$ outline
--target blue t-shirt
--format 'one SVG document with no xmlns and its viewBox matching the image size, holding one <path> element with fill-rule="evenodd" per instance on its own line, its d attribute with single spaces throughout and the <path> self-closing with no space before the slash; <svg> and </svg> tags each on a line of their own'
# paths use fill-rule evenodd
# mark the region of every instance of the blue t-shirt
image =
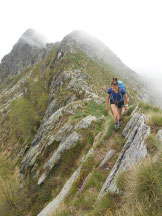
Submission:
<svg viewBox="0 0 162 216">
<path fill-rule="evenodd" d="M 111 95 L 110 99 L 116 101 L 124 101 L 124 99 L 123 95 L 126 94 L 126 90 L 123 88 L 119 88 L 121 89 L 120 92 L 118 88 L 118 93 L 116 93 L 111 89 L 113 88 L 108 88 L 107 93 Z"/>
</svg>

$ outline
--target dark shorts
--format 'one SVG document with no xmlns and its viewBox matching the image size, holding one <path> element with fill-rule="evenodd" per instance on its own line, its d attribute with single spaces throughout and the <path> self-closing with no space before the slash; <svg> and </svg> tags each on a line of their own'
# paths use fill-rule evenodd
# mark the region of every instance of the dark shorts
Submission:
<svg viewBox="0 0 162 216">
<path fill-rule="evenodd" d="M 124 101 L 116 102 L 112 100 L 110 100 L 110 104 L 115 104 L 118 108 L 122 108 L 124 105 Z"/>
</svg>

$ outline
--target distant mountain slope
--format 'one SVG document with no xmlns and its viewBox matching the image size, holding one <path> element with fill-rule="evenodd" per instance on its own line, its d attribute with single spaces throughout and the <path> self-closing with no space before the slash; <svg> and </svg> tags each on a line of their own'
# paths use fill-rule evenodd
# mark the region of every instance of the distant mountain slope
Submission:
<svg viewBox="0 0 162 216">
<path fill-rule="evenodd" d="M 28 66 L 33 65 L 38 61 L 39 61 L 46 56 L 51 48 L 52 44 L 50 44 L 46 45 L 46 43 L 45 38 L 34 30 L 32 29 L 28 29 L 20 38 L 16 44 L 13 47 L 10 53 L 3 57 L 1 61 L 0 68 L 0 80 L 3 80 L 6 76 L 10 75 L 14 75 L 28 67 Z"/>
<path fill-rule="evenodd" d="M 75 46 L 83 51 L 90 57 L 95 60 L 98 60 L 106 64 L 110 66 L 108 67 L 112 67 L 113 73 L 115 73 L 117 75 L 122 76 L 122 75 L 130 77 L 138 77 L 138 74 L 126 66 L 117 56 L 117 55 L 112 52 L 106 45 L 96 38 L 83 31 L 73 31 L 73 32 L 64 37 L 63 41 L 61 42 L 66 43 L 66 45 L 70 47 L 73 44 L 75 44 Z"/>
</svg>

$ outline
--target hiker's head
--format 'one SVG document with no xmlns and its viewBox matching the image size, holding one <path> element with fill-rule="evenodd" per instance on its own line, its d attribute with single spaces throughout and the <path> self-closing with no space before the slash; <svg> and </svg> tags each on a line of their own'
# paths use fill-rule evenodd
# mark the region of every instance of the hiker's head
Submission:
<svg viewBox="0 0 162 216">
<path fill-rule="evenodd" d="M 111 84 L 112 90 L 114 91 L 118 90 L 118 82 L 116 80 L 114 83 L 114 80 Z"/>
<path fill-rule="evenodd" d="M 113 78 L 113 82 L 117 82 L 119 80 L 117 78 Z"/>
</svg>

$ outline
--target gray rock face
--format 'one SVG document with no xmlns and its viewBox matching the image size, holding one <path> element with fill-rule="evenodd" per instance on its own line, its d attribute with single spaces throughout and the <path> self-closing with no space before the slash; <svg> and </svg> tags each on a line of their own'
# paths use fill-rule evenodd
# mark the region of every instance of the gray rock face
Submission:
<svg viewBox="0 0 162 216">
<path fill-rule="evenodd" d="M 80 135 L 74 131 L 69 137 L 67 137 L 65 141 L 59 145 L 58 149 L 55 151 L 48 161 L 44 164 L 43 168 L 44 170 L 46 169 L 48 171 L 45 171 L 44 172 L 41 176 L 38 181 L 38 185 L 40 185 L 45 179 L 50 170 L 51 170 L 60 159 L 63 153 L 67 150 L 75 146 L 80 138 Z M 47 168 L 49 169 L 47 169 L 45 168 Z"/>
<path fill-rule="evenodd" d="M 115 164 L 105 182 L 102 188 L 98 197 L 99 200 L 102 196 L 103 196 L 105 192 L 109 191 L 114 192 L 119 192 L 119 191 L 116 185 L 116 178 L 119 173 L 128 169 L 133 165 L 135 164 L 147 155 L 147 149 L 144 143 L 145 138 L 150 134 L 150 127 L 145 124 L 145 116 L 138 113 L 134 113 L 132 117 L 128 123 L 127 124 L 123 131 L 123 134 L 126 138 L 127 139 L 125 144 Z"/>
<path fill-rule="evenodd" d="M 69 123 L 69 127 L 67 128 L 68 124 L 64 125 L 64 122 L 60 121 L 60 120 L 64 114 L 65 115 L 72 111 L 74 112 L 80 105 L 79 104 L 79 103 L 74 102 L 76 103 L 69 104 L 66 106 L 61 108 L 51 115 L 46 121 L 42 121 L 42 123 L 39 129 L 38 130 L 36 135 L 28 151 L 22 161 L 22 166 L 20 172 L 23 173 L 24 173 L 25 169 L 29 167 L 33 167 L 35 163 L 37 158 L 41 153 L 45 147 L 46 146 L 51 145 L 54 140 L 58 141 L 64 139 L 71 132 L 72 128 L 72 127 Z M 60 140 L 59 137 L 61 138 L 60 136 L 62 136 L 62 139 Z M 54 134 L 53 130 L 54 131 L 58 131 L 56 132 Z M 57 130 L 57 128 L 60 128 L 60 130 Z M 54 136 L 55 134 L 56 133 L 56 137 Z M 62 128 L 61 126 L 62 124 Z M 64 136 L 63 134 L 64 132 Z"/>
<path fill-rule="evenodd" d="M 54 141 L 61 142 L 62 142 L 67 138 L 68 134 L 70 134 L 73 128 L 73 126 L 68 122 L 64 124 L 63 127 L 62 126 L 60 130 L 58 130 L 58 132 L 54 135 L 49 138 L 48 146 L 49 145 L 51 145 Z"/>
<path fill-rule="evenodd" d="M 4 89 L 4 90 L 0 95 L 0 99 L 8 98 L 4 100 L 6 101 L 0 106 L 0 112 L 3 112 L 7 110 L 8 109 L 11 102 L 12 101 L 17 98 L 23 96 L 23 93 L 21 88 L 20 87 L 22 84 L 23 83 L 31 76 L 32 72 L 31 70 L 28 74 L 27 74 L 16 83 L 12 88 L 8 89 L 9 88 Z"/>
<path fill-rule="evenodd" d="M 92 148 L 90 148 L 90 149 L 86 155 L 84 155 L 81 161 L 81 165 L 78 168 L 72 175 L 65 184 L 61 191 L 60 192 L 57 196 L 57 197 L 52 200 L 38 215 L 39 216 L 50 216 L 54 211 L 60 207 L 60 205 L 63 201 L 66 196 L 70 190 L 72 186 L 75 182 L 79 176 L 80 173 L 82 169 L 83 164 L 89 157 L 95 153 L 95 151 L 94 149 L 102 133 L 100 132 L 95 138 Z M 45 176 L 42 176 L 42 180 L 44 177 Z"/>
<path fill-rule="evenodd" d="M 69 149 L 75 146 L 81 137 L 75 130 L 79 128 L 87 128 L 91 125 L 92 121 L 96 121 L 98 119 L 94 116 L 89 115 L 81 120 L 76 126 L 74 129 L 74 133 L 73 131 L 65 140 L 65 130 L 69 129 L 71 125 L 67 122 L 59 132 L 54 136 L 52 137 L 57 141 L 61 141 L 61 142 L 58 148 L 52 155 L 48 161 L 44 164 L 43 169 L 44 169 L 43 173 L 38 180 L 38 185 L 42 184 L 50 171 L 60 159 L 64 152 Z M 53 140 L 53 138 L 51 142 L 50 140 L 50 144 Z M 72 127 L 71 128 L 72 130 Z M 59 136 L 60 135 L 62 136 Z"/>
<path fill-rule="evenodd" d="M 61 191 L 56 198 L 47 205 L 38 215 L 39 216 L 50 216 L 53 211 L 57 208 L 58 208 L 60 204 L 61 204 L 65 197 L 67 195 L 71 188 L 73 183 L 74 183 L 74 182 L 78 177 L 80 173 L 81 167 L 79 167 L 68 180 L 65 184 Z"/>
<path fill-rule="evenodd" d="M 74 130 L 72 126 L 68 121 L 65 125 L 64 119 L 66 115 L 70 115 L 74 114 L 81 104 L 81 101 L 99 100 L 101 103 L 104 99 L 95 94 L 92 89 L 89 85 L 87 81 L 89 78 L 89 74 L 83 73 L 79 70 L 74 69 L 73 71 L 65 71 L 56 73 L 53 78 L 51 85 L 48 108 L 47 109 L 44 117 L 39 128 L 35 137 L 30 147 L 22 161 L 22 166 L 20 172 L 23 173 L 25 172 L 26 168 L 33 168 L 32 171 L 36 168 L 34 165 L 38 157 L 46 148 L 48 146 L 55 142 L 60 142 L 60 146 L 64 142 L 71 133 L 78 128 L 86 128 L 90 126 L 91 122 L 97 120 L 95 116 L 88 116 L 80 121 Z M 70 93 L 66 97 L 60 100 L 59 95 L 62 90 Z M 40 179 L 44 179 L 44 177 L 40 177 L 39 182 L 43 182 Z"/>
<path fill-rule="evenodd" d="M 114 149 L 110 149 L 104 159 L 101 163 L 99 167 L 104 167 L 107 162 L 112 158 L 115 152 L 115 150 Z"/>
<path fill-rule="evenodd" d="M 45 115 L 47 118 L 54 112 L 55 112 L 61 107 L 78 100 L 82 100 L 86 98 L 92 98 L 96 99 L 100 103 L 101 103 L 105 100 L 101 97 L 100 97 L 94 93 L 91 86 L 89 86 L 88 81 L 90 77 L 87 73 L 80 72 L 82 71 L 75 69 L 71 71 L 69 71 L 57 72 L 54 76 L 51 85 L 51 87 L 49 99 L 49 105 L 46 111 Z M 58 97 L 60 91 L 62 91 L 63 90 L 65 92 L 66 96 L 62 96 L 65 98 L 61 101 Z"/>
<path fill-rule="evenodd" d="M 98 119 L 94 116 L 88 115 L 90 116 L 87 116 L 84 118 L 76 125 L 75 130 L 79 128 L 81 129 L 82 128 L 87 128 L 91 125 L 92 121 L 96 121 Z"/>
<path fill-rule="evenodd" d="M 8 75 L 13 75 L 18 73 L 18 72 L 23 70 L 29 66 L 32 65 L 46 57 L 53 46 L 53 44 L 49 45 L 49 43 L 46 47 L 47 42 L 44 37 L 35 31 L 31 29 L 28 29 L 20 38 L 17 43 L 13 46 L 12 51 L 8 54 L 4 56 L 1 62 L 0 67 L 0 79 L 2 80 Z"/>
</svg>

